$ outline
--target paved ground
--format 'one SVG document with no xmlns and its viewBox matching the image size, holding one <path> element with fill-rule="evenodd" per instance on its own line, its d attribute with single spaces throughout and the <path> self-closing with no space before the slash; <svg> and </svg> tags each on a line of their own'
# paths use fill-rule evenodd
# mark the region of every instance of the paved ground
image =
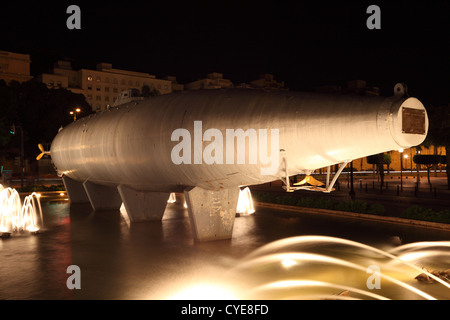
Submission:
<svg viewBox="0 0 450 320">
<path fill-rule="evenodd" d="M 361 200 L 371 203 L 381 203 L 386 209 L 386 215 L 395 216 L 399 216 L 402 211 L 413 205 L 417 205 L 433 209 L 437 211 L 446 209 L 450 209 L 450 191 L 447 187 L 447 180 L 445 175 L 441 174 L 436 178 L 432 173 L 431 180 L 431 189 L 427 179 L 426 173 L 423 173 L 419 186 L 416 191 L 416 176 L 408 175 L 403 174 L 401 181 L 399 174 L 394 173 L 385 176 L 385 183 L 382 189 L 377 177 L 374 179 L 372 175 L 354 175 L 354 183 L 355 199 Z M 349 196 L 350 186 L 347 176 L 343 175 L 339 180 L 339 184 L 335 191 L 329 194 L 302 190 L 296 191 L 290 195 L 301 197 L 329 197 L 336 200 L 348 200 L 352 198 Z M 267 191 L 287 194 L 282 188 L 281 180 L 270 184 L 266 184 L 250 188 L 255 191 Z M 317 178 L 324 181 L 324 179 Z"/>
</svg>

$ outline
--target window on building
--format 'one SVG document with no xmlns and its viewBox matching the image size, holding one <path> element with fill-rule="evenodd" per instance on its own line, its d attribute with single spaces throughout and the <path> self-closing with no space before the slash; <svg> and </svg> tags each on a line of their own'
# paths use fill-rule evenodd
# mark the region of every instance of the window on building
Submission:
<svg viewBox="0 0 450 320">
<path fill-rule="evenodd" d="M 118 84 L 118 80 L 116 78 L 114 79 L 113 80 L 113 84 Z"/>
<path fill-rule="evenodd" d="M 96 91 L 101 91 L 101 87 L 97 86 L 96 89 Z"/>
<path fill-rule="evenodd" d="M 113 93 L 118 93 L 118 88 L 113 88 Z"/>
<path fill-rule="evenodd" d="M 48 87 L 50 87 L 50 88 L 54 86 L 54 81 L 52 80 L 51 79 L 48 83 Z"/>
<path fill-rule="evenodd" d="M 92 90 L 92 86 L 88 86 L 88 88 L 87 86 L 88 90 Z"/>
<path fill-rule="evenodd" d="M 164 90 L 168 90 L 168 86 L 166 85 L 164 85 Z"/>
<path fill-rule="evenodd" d="M 134 85 L 133 84 L 133 83 L 130 79 L 128 82 L 129 87 L 130 86 Z"/>
<path fill-rule="evenodd" d="M 105 79 L 105 83 L 109 83 L 110 81 L 110 80 L 107 76 Z"/>
<path fill-rule="evenodd" d="M 140 81 L 136 81 L 136 86 L 139 87 L 140 85 Z"/>
<path fill-rule="evenodd" d="M 87 99 L 90 100 L 92 100 L 92 95 L 88 94 L 90 95 L 87 95 Z"/>
<path fill-rule="evenodd" d="M 97 76 L 96 81 L 99 82 L 101 81 L 101 77 L 99 76 Z"/>
<path fill-rule="evenodd" d="M 101 96 L 96 96 L 96 100 L 99 101 L 101 100 Z"/>
<path fill-rule="evenodd" d="M 92 76 L 88 76 L 87 79 L 89 81 L 93 81 L 93 80 Z"/>
<path fill-rule="evenodd" d="M 105 87 L 105 92 L 110 92 L 110 88 L 109 87 Z"/>
<path fill-rule="evenodd" d="M 126 83 L 126 81 L 122 79 L 121 82 L 122 85 L 125 85 Z"/>
<path fill-rule="evenodd" d="M 106 96 L 105 99 L 106 102 L 109 102 L 110 101 L 110 97 L 108 96 Z"/>
</svg>

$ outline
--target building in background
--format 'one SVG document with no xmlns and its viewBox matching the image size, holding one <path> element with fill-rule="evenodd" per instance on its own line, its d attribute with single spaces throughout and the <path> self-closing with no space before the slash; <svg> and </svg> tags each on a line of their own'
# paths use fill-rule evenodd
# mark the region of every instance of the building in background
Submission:
<svg viewBox="0 0 450 320">
<path fill-rule="evenodd" d="M 12 81 L 17 81 L 21 83 L 31 80 L 33 76 L 30 76 L 30 64 L 31 62 L 29 54 L 25 54 L 15 53 L 4 51 L 0 51 L 0 79 L 4 80 L 8 84 Z"/>
<path fill-rule="evenodd" d="M 233 83 L 229 80 L 223 78 L 223 74 L 214 72 L 214 73 L 207 74 L 206 78 L 191 82 L 184 85 L 184 90 L 188 90 L 213 89 L 225 88 L 229 88 L 233 87 Z"/>
<path fill-rule="evenodd" d="M 167 94 L 173 92 L 173 80 L 158 79 L 153 75 L 146 73 L 117 69 L 112 68 L 112 64 L 106 63 L 99 63 L 95 70 L 85 69 L 73 70 L 69 61 L 57 61 L 50 73 L 43 74 L 39 76 L 39 80 L 46 84 L 48 88 L 52 89 L 65 88 L 75 93 L 80 93 L 85 95 L 87 101 L 91 106 L 93 111 L 99 112 L 105 110 L 115 102 L 123 91 L 130 89 L 138 89 L 140 92 L 145 85 L 153 92 L 158 92 L 158 94 Z"/>
<path fill-rule="evenodd" d="M 261 74 L 259 79 L 251 81 L 250 84 L 251 87 L 259 89 L 272 90 L 290 90 L 285 86 L 285 82 L 279 81 L 274 80 L 274 76 L 271 74 Z"/>
<path fill-rule="evenodd" d="M 176 78 L 177 77 L 171 76 L 166 76 L 162 78 L 165 80 L 167 80 L 172 82 L 172 92 L 179 92 L 184 90 L 184 86 L 183 84 L 179 84 Z"/>
</svg>

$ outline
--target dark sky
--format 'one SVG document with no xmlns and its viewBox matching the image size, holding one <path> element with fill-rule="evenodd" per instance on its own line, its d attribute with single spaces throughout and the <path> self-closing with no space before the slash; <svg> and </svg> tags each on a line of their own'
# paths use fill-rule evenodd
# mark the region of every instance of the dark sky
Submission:
<svg viewBox="0 0 450 320">
<path fill-rule="evenodd" d="M 407 82 L 411 94 L 428 103 L 441 104 L 450 102 L 449 90 L 450 86 L 450 1 L 295 1 L 151 1 L 126 1 L 119 2 L 89 1 L 69 2 L 63 1 L 51 2 L 47 1 L 0 3 L 0 50 L 31 53 L 33 75 L 47 71 L 58 58 L 71 58 L 75 67 L 94 68 L 98 62 L 111 62 L 113 67 L 151 73 L 157 76 L 174 75 L 182 83 L 204 77 L 209 72 L 221 72 L 235 83 L 248 82 L 267 72 L 274 74 L 276 79 L 285 81 L 292 90 L 312 90 L 316 85 L 343 84 L 352 79 L 364 79 L 369 85 L 380 86 L 383 95 L 390 95 L 396 82 Z M 367 7 L 373 3 L 381 7 L 381 30 L 367 30 Z M 68 30 L 66 9 L 72 3 L 81 7 L 81 30 Z"/>
</svg>

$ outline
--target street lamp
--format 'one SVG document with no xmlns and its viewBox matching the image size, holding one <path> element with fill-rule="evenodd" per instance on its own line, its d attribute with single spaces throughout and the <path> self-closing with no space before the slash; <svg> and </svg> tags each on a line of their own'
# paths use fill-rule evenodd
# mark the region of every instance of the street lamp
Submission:
<svg viewBox="0 0 450 320">
<path fill-rule="evenodd" d="M 404 159 L 406 159 L 406 165 L 407 163 L 407 159 L 410 157 L 407 155 L 408 154 L 404 155 Z M 412 169 L 411 170 L 412 172 Z"/>
<path fill-rule="evenodd" d="M 79 108 L 74 109 L 76 110 L 70 111 L 70 115 L 72 115 L 74 120 L 74 123 L 77 119 L 77 113 L 80 113 L 81 111 L 81 109 Z"/>
<path fill-rule="evenodd" d="M 400 187 L 402 192 L 403 190 L 402 176 L 403 166 L 403 154 L 404 150 L 402 149 L 399 150 L 400 156 L 400 170 L 401 168 L 400 173 L 401 185 Z"/>
</svg>

